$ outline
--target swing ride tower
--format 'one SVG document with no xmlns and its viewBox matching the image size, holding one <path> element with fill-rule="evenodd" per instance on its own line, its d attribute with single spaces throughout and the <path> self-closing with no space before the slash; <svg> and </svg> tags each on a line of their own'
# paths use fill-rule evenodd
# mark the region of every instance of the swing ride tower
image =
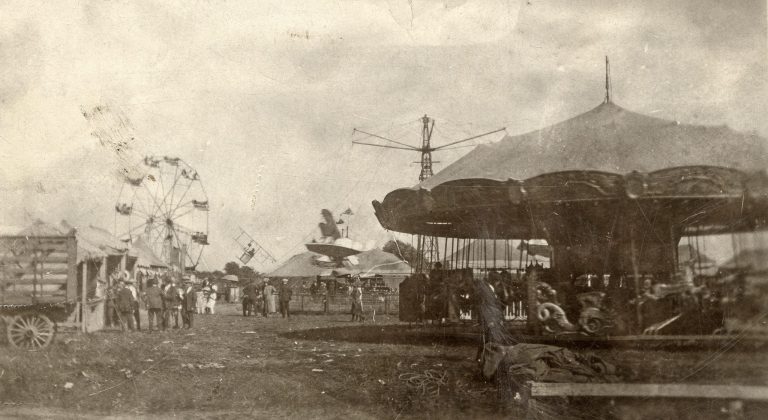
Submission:
<svg viewBox="0 0 768 420">
<path fill-rule="evenodd" d="M 433 170 L 433 163 L 440 163 L 432 161 L 432 153 L 438 151 L 449 150 L 459 144 L 507 130 L 502 128 L 469 137 L 436 147 L 432 146 L 431 141 L 435 123 L 434 119 L 425 114 L 420 120 L 422 125 L 421 132 L 421 146 L 417 147 L 358 129 L 353 129 L 353 133 L 360 133 L 369 137 L 389 142 L 396 145 L 370 143 L 359 141 L 353 141 L 352 144 L 357 144 L 378 147 L 414 151 L 420 153 L 420 165 L 419 182 L 424 182 L 434 175 Z M 439 247 L 434 236 L 424 235 L 417 235 L 416 240 L 417 260 L 413 269 L 418 273 L 429 271 L 431 263 L 440 261 Z"/>
</svg>

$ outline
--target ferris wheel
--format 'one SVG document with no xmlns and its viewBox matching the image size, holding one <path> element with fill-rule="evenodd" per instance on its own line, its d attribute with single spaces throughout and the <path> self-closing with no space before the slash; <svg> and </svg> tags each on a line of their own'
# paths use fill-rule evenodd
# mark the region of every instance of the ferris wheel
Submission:
<svg viewBox="0 0 768 420">
<path fill-rule="evenodd" d="M 115 208 L 115 235 L 124 240 L 133 241 L 140 238 L 169 266 L 184 269 L 196 267 L 208 242 L 208 223 L 209 205 L 207 195 L 197 171 L 179 158 L 164 156 L 147 156 L 141 165 L 143 176 L 136 178 L 125 178 Z"/>
</svg>

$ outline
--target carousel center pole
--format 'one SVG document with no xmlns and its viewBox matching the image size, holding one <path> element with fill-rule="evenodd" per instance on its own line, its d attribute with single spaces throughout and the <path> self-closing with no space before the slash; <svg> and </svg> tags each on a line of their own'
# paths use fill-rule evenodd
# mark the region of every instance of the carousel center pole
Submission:
<svg viewBox="0 0 768 420">
<path fill-rule="evenodd" d="M 634 280 L 633 282 L 636 299 L 636 315 L 638 330 L 642 330 L 643 321 L 641 304 L 640 303 L 640 284 L 639 286 L 640 276 L 637 258 L 637 252 L 636 248 L 634 227 L 630 227 L 630 243 L 631 261 L 633 269 Z"/>
</svg>

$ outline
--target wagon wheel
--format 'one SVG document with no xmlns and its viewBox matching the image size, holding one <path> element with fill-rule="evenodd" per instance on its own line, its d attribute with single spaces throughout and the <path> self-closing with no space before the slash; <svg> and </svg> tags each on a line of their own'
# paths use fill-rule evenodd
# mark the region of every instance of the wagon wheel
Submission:
<svg viewBox="0 0 768 420">
<path fill-rule="evenodd" d="M 30 350 L 38 350 L 47 347 L 53 340 L 56 331 L 54 323 L 46 316 L 42 314 L 27 314 L 13 317 L 7 328 L 7 334 L 9 342 L 15 347 Z"/>
</svg>

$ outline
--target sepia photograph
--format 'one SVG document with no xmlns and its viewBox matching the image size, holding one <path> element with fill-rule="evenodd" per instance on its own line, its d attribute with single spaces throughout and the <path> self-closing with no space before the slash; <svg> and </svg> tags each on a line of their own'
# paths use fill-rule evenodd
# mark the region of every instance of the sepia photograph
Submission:
<svg viewBox="0 0 768 420">
<path fill-rule="evenodd" d="M 1 0 L 0 5 L 0 345 L 0 419 L 608 419 L 739 420 L 768 418 L 768 8 L 767 0 L 115 0 L 31 1 Z"/>
</svg>

